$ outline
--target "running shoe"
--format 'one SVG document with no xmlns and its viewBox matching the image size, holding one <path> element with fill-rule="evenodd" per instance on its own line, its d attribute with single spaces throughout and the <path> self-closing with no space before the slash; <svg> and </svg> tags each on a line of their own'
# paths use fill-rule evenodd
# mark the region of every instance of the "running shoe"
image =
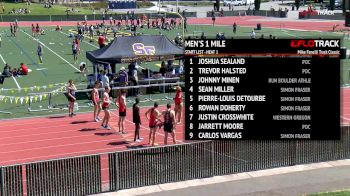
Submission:
<svg viewBox="0 0 350 196">
<path fill-rule="evenodd" d="M 111 127 L 106 125 L 107 126 L 104 126 L 105 129 L 110 130 L 111 130 Z"/>
<path fill-rule="evenodd" d="M 99 117 L 95 118 L 100 121 L 103 120 Z"/>
<path fill-rule="evenodd" d="M 100 122 L 99 121 L 96 117 L 94 121 L 96 122 Z"/>
</svg>

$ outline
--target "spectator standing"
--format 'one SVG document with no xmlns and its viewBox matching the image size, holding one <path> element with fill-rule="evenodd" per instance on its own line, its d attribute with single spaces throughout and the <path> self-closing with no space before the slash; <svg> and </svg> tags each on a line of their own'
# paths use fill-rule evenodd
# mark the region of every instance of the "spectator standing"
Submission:
<svg viewBox="0 0 350 196">
<path fill-rule="evenodd" d="M 98 39 L 98 43 L 100 48 L 103 48 L 105 45 L 105 36 L 101 35 L 100 35 Z"/>
<path fill-rule="evenodd" d="M 121 67 L 120 69 L 119 76 L 119 80 L 120 86 L 127 86 L 129 78 L 128 79 L 128 75 L 126 71 L 125 72 L 125 67 Z"/>
<path fill-rule="evenodd" d="M 256 34 L 254 30 L 253 29 L 250 35 L 251 39 L 255 39 L 256 38 Z"/>
<path fill-rule="evenodd" d="M 73 41 L 72 46 L 72 51 L 74 63 L 75 65 L 77 62 L 77 55 L 78 47 L 76 41 Z"/>
<path fill-rule="evenodd" d="M 104 71 L 103 70 L 103 74 L 101 78 L 102 87 L 105 88 L 106 86 L 110 86 L 109 79 L 106 72 Z"/>
<path fill-rule="evenodd" d="M 233 24 L 233 33 L 236 34 L 237 29 L 237 25 L 235 21 Z"/>
<path fill-rule="evenodd" d="M 94 41 L 93 40 L 94 33 L 94 29 L 93 25 L 90 25 L 89 30 L 90 42 Z"/>
<path fill-rule="evenodd" d="M 215 12 L 213 9 L 212 14 L 212 19 L 213 27 L 215 24 L 215 19 L 216 21 Z"/>
<path fill-rule="evenodd" d="M 162 61 L 160 70 L 158 71 L 161 73 L 162 77 L 165 77 L 167 70 L 166 65 L 164 61 Z"/>
<path fill-rule="evenodd" d="M 11 72 L 11 66 L 6 63 L 3 69 L 2 75 L 6 77 L 10 77 L 12 75 Z"/>
<path fill-rule="evenodd" d="M 37 49 L 37 53 L 39 60 L 39 64 L 42 64 L 43 62 L 43 56 L 42 58 L 43 54 L 43 49 L 40 43 L 39 42 Z"/>
<path fill-rule="evenodd" d="M 138 70 L 135 68 L 131 70 L 131 76 L 130 80 L 133 82 L 133 86 L 137 86 L 138 84 Z M 138 88 L 133 88 L 133 92 L 132 95 L 138 95 Z"/>
</svg>

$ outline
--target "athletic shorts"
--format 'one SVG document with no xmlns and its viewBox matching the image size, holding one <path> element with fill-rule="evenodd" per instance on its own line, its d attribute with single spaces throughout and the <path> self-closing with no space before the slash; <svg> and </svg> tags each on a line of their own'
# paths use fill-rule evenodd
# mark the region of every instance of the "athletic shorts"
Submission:
<svg viewBox="0 0 350 196">
<path fill-rule="evenodd" d="M 164 131 L 170 133 L 174 132 L 173 131 L 173 125 L 171 124 L 164 124 Z"/>
<path fill-rule="evenodd" d="M 156 125 L 149 125 L 149 128 L 156 128 Z"/>
<path fill-rule="evenodd" d="M 75 102 L 75 100 L 73 98 L 69 97 L 68 100 L 70 102 Z"/>
<path fill-rule="evenodd" d="M 102 106 L 103 111 L 104 110 L 108 110 L 109 108 L 109 106 Z"/>
<path fill-rule="evenodd" d="M 73 54 L 77 54 L 77 50 L 73 50 Z"/>
<path fill-rule="evenodd" d="M 126 111 L 122 112 L 119 112 L 119 116 L 124 117 L 126 116 Z"/>
</svg>

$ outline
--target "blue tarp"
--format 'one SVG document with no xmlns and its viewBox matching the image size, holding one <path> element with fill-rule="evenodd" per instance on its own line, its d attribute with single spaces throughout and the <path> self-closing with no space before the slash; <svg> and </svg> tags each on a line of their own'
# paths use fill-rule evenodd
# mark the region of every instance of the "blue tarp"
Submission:
<svg viewBox="0 0 350 196">
<path fill-rule="evenodd" d="M 131 9 L 136 8 L 136 0 L 112 0 L 114 1 L 109 1 L 109 7 L 107 8 L 112 9 Z"/>
</svg>

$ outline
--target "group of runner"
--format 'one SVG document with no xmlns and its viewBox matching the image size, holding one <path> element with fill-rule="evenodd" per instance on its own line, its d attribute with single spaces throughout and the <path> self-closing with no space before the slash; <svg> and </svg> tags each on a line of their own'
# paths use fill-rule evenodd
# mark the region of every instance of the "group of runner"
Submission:
<svg viewBox="0 0 350 196">
<path fill-rule="evenodd" d="M 39 27 L 39 23 L 38 25 L 37 23 L 35 27 L 33 23 L 31 26 L 32 34 L 33 37 L 36 37 L 40 35 L 44 35 L 44 33 L 45 35 L 44 30 Z"/>
<path fill-rule="evenodd" d="M 10 28 L 11 36 L 17 37 L 16 36 L 18 29 L 18 25 L 17 20 L 14 24 L 10 23 Z"/>
<path fill-rule="evenodd" d="M 176 124 L 181 124 L 182 112 L 182 91 L 180 86 L 176 86 L 176 94 L 174 98 L 175 107 L 173 111 L 171 108 L 171 104 L 168 103 L 165 111 L 161 112 L 159 111 L 157 102 L 155 102 L 153 107 L 148 110 L 145 114 L 146 117 L 149 122 L 150 133 L 149 134 L 149 142 L 153 147 L 155 144 L 155 135 L 158 129 L 162 127 L 164 128 L 164 144 L 167 145 L 168 134 L 170 133 L 172 137 L 174 145 L 176 142 L 175 130 Z M 100 100 L 99 87 L 100 89 L 100 82 L 96 81 L 92 90 L 91 95 L 91 100 L 94 107 L 93 117 L 93 121 L 98 122 L 102 121 L 101 126 L 107 130 L 111 130 L 109 123 L 111 117 L 110 106 L 113 102 L 111 97 L 109 95 L 111 89 L 109 86 L 105 86 L 104 91 L 102 96 L 102 100 Z M 117 105 L 119 113 L 119 118 L 118 123 L 119 133 L 126 134 L 125 125 L 126 114 L 127 110 L 126 97 L 126 90 L 121 90 L 118 97 L 115 100 L 115 104 Z M 135 128 L 134 142 L 140 142 L 143 138 L 140 137 L 140 128 L 142 123 L 140 113 L 140 109 L 139 105 L 140 101 L 139 98 L 135 98 L 135 102 L 132 107 L 133 115 L 133 121 Z M 69 116 L 72 117 L 75 115 L 73 111 L 74 109 L 74 104 L 76 100 L 75 95 L 76 88 L 72 80 L 69 80 L 67 87 L 68 100 L 69 102 L 68 106 Z M 102 120 L 99 116 L 102 109 L 104 112 L 104 116 Z"/>
</svg>

